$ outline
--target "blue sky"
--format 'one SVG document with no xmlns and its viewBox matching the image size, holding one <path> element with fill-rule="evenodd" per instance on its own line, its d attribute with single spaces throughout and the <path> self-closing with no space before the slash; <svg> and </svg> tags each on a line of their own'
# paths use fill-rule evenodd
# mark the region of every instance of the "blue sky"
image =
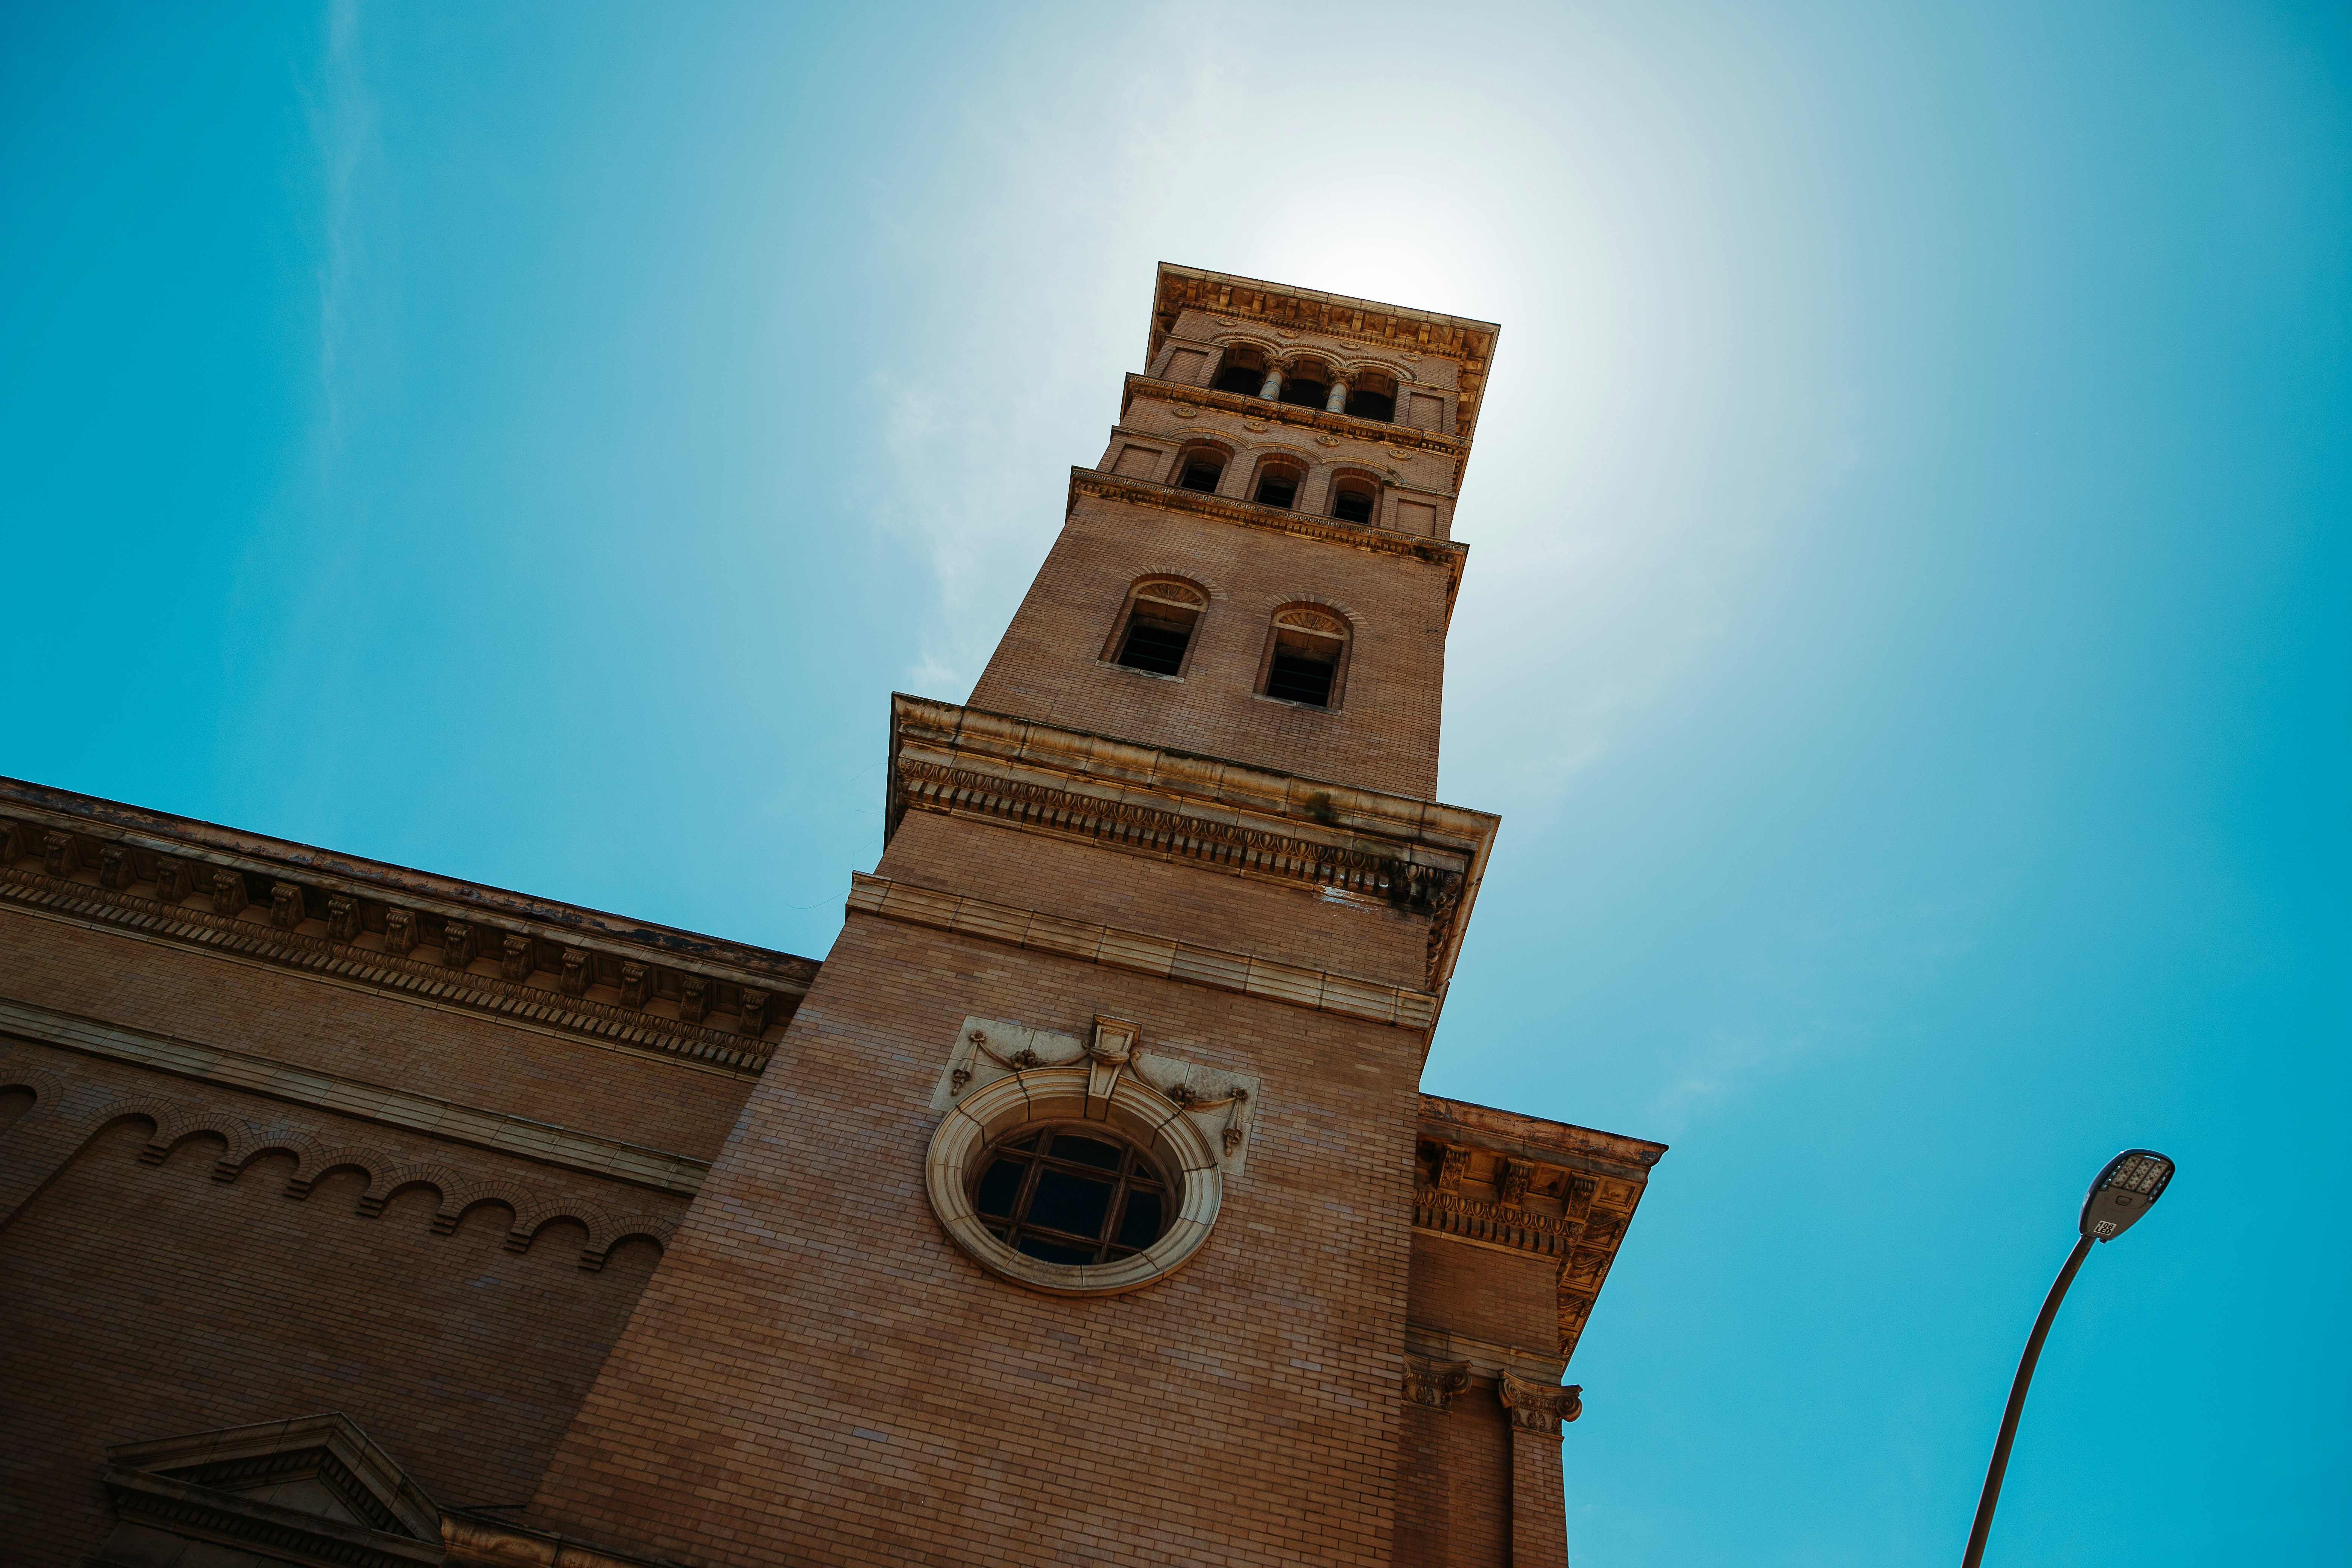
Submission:
<svg viewBox="0 0 2352 1568">
<path fill-rule="evenodd" d="M 2238 5 L 855 7 L 7 5 L 0 14 L 9 706 L 0 771 L 817 955 L 837 930 L 847 873 L 877 855 L 886 692 L 961 698 L 1055 531 L 1067 466 L 1097 457 L 1163 258 L 1496 320 L 1506 328 L 1457 528 L 1474 550 L 1453 637 L 1444 797 L 1504 814 L 1505 829 L 1427 1075 L 1431 1089 L 1673 1142 L 1576 1361 L 1588 1407 L 1565 1446 L 1579 1565 L 1930 1564 L 1957 1558 L 2015 1355 L 2098 1163 L 2127 1143 L 2169 1151 L 2182 1173 L 2157 1215 L 2088 1264 L 2045 1354 L 1988 1562 L 2020 1566 L 2346 1559 L 2347 1227 L 2330 1175 L 2347 1100 L 2347 502 L 2352 502 L 2352 24 L 2341 7 Z"/>
</svg>

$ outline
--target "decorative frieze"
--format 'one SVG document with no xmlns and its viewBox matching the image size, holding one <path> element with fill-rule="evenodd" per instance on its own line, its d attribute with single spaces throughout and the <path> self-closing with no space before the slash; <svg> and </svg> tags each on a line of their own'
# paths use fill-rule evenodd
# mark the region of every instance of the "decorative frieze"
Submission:
<svg viewBox="0 0 2352 1568">
<path fill-rule="evenodd" d="M 698 1193 L 709 1167 L 708 1162 L 238 1051 L 113 1026 L 0 998 L 0 1029 L 41 1045 L 391 1128 L 682 1196 Z M 230 1182 L 263 1150 L 280 1146 L 301 1156 L 289 1194 L 301 1198 L 327 1168 L 351 1163 L 389 1179 L 399 1162 L 334 1145 L 290 1128 L 257 1129 L 245 1122 L 208 1122 L 167 1098 L 130 1100 L 119 1096 L 105 1102 L 107 1119 L 135 1112 L 156 1121 L 158 1130 L 142 1160 L 153 1164 L 192 1131 L 216 1131 L 227 1143 L 215 1174 Z M 445 1197 L 460 1195 L 445 1181 Z M 12 1049 L 0 1041 L 0 1058 Z"/>
<path fill-rule="evenodd" d="M 1555 1264 L 1559 1355 L 1570 1356 L 1640 1195 L 1648 1168 L 1663 1154 L 1664 1146 L 1423 1095 L 1414 1194 L 1414 1226 L 1428 1234 L 1538 1257 Z"/>
<path fill-rule="evenodd" d="M 348 984 L 393 991 L 432 1005 L 512 1016 L 528 1026 L 585 1035 L 604 1045 L 654 1052 L 722 1070 L 757 1072 L 772 1048 L 765 1037 L 800 993 L 698 976 L 707 1007 L 735 1006 L 738 1014 L 719 1027 L 697 1019 L 666 1017 L 647 1005 L 667 984 L 682 989 L 677 972 L 640 963 L 639 1005 L 628 1010 L 586 994 L 598 979 L 592 952 L 569 948 L 562 991 L 535 986 L 538 942 L 527 933 L 489 931 L 470 919 L 441 918 L 436 930 L 414 909 L 367 903 L 351 893 L 325 891 L 283 877 L 269 882 L 266 919 L 247 911 L 250 887 L 246 872 L 189 858 L 106 843 L 86 854 L 77 833 L 50 829 L 37 841 L 43 858 L 34 866 L 0 861 L 0 901 L 119 931 L 143 940 L 239 954 Z M 109 888 L 80 866 L 94 861 L 103 878 L 108 847 L 124 850 L 114 875 L 140 878 L 127 888 Z M 498 976 L 467 972 L 484 940 L 495 941 L 501 968 Z M 51 859 L 76 865 L 75 876 L 56 879 L 46 872 Z M 617 984 L 622 960 L 613 957 L 604 983 Z M 20 849 L 29 839 L 22 823 L 9 822 Z M 746 1027 L 739 1001 L 749 995 L 753 1026 Z M 438 937 L 439 950 L 415 954 L 418 942 Z M 208 894 L 201 902 L 185 901 L 190 890 Z M 326 934 L 312 933 L 323 910 Z"/>
<path fill-rule="evenodd" d="M 889 834 L 910 809 L 971 817 L 1234 874 L 1326 888 L 1426 921 L 1423 987 L 1440 994 L 1449 978 L 1467 910 L 1496 826 L 1496 817 L 1420 799 L 1317 783 L 1241 764 L 1123 742 L 997 714 L 903 696 L 894 699 Z"/>
<path fill-rule="evenodd" d="M 1582 1230 L 1582 1223 L 1573 1218 L 1530 1214 L 1520 1208 L 1480 1201 L 1455 1192 L 1423 1187 L 1415 1193 L 1414 1224 L 1422 1228 L 1558 1258 L 1565 1258 Z"/>
</svg>

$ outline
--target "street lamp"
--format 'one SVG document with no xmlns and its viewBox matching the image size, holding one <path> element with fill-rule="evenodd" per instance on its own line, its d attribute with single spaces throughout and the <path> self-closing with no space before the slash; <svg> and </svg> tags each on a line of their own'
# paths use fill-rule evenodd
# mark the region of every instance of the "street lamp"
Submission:
<svg viewBox="0 0 2352 1568">
<path fill-rule="evenodd" d="M 2078 1223 L 2079 1238 L 2048 1293 L 2019 1364 L 1982 1490 L 1964 1562 L 1964 1568 L 1979 1568 L 2030 1381 L 2044 1341 L 2062 1300 L 2095 1241 L 2111 1241 L 2140 1218 L 2163 1193 L 2174 1172 L 2173 1161 L 2153 1151 L 2135 1149 L 2119 1153 L 2104 1167 L 2086 1194 Z"/>
</svg>

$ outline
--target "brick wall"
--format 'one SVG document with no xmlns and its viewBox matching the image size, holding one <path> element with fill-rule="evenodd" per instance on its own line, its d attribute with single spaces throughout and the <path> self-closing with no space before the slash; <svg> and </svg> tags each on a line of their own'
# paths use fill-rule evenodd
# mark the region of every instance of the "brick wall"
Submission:
<svg viewBox="0 0 2352 1568">
<path fill-rule="evenodd" d="M 551 1469 L 532 1515 L 540 1524 L 697 1563 L 1055 1562 L 1370 1563 L 1389 1561 L 1419 1035 L 1054 959 L 860 915 L 852 917 L 712 1177 Z M 1201 1256 L 1173 1279 L 1112 1300 L 1068 1300 L 1031 1293 L 982 1271 L 945 1238 L 921 1187 L 932 1087 L 967 1013 L 1076 1032 L 1097 1012 L 1139 1020 L 1146 1048 L 1264 1077 L 1248 1163 Z M 1026 852 L 1018 836 L 995 830 L 1008 857 Z"/>
<path fill-rule="evenodd" d="M 658 1250 L 650 1240 L 620 1244 L 598 1272 L 580 1268 L 585 1226 L 553 1219 L 519 1254 L 506 1248 L 513 1211 L 496 1200 L 473 1206 L 452 1235 L 433 1230 L 441 1193 L 421 1184 L 396 1194 L 373 1219 L 358 1211 L 373 1173 L 343 1167 L 296 1201 L 286 1193 L 293 1156 L 262 1153 L 228 1184 L 215 1175 L 227 1140 L 209 1131 L 190 1135 L 159 1165 L 140 1162 L 155 1123 L 135 1113 L 97 1131 L 0 1230 L 0 1387 L 7 1390 L 0 1465 L 0 1528 L 12 1563 L 67 1564 L 95 1546 L 109 1526 L 100 1479 L 105 1445 L 338 1409 L 390 1448 L 440 1503 L 522 1501 L 653 1268 Z M 268 1120 L 269 1105 L 54 1055 L 49 1065 L 72 1074 L 75 1092 L 166 1090 L 193 1110 Z M 468 1150 L 459 1158 L 484 1176 L 615 1203 L 612 1186 Z M 381 1130 L 335 1118 L 309 1118 L 324 1138 L 367 1141 L 400 1160 L 447 1159 L 428 1139 L 383 1139 Z M 0 1133 L 0 1160 L 44 1132 L 38 1106 Z M 625 1201 L 677 1214 L 683 1202 L 638 1193 Z M 29 1047 L 11 1047 L 20 1076 Z"/>
<path fill-rule="evenodd" d="M 1412 1242 L 1412 1321 L 1539 1357 L 1551 1357 L 1558 1340 L 1558 1261 L 1416 1230 Z"/>
<path fill-rule="evenodd" d="M 443 1099 L 705 1159 L 716 1152 L 749 1089 L 749 1078 L 679 1060 L 658 1059 L 398 997 L 0 908 L 0 996 L 389 1086 L 417 1088 Z"/>
<path fill-rule="evenodd" d="M 1368 788 L 1431 799 L 1436 785 L 1445 622 L 1444 567 L 1118 501 L 1081 499 L 972 692 L 971 706 Z M 1272 700 L 1256 693 L 1275 610 L 1301 600 L 1329 606 L 1349 620 L 1351 643 L 1339 709 L 1328 712 Z M 1181 679 L 1119 667 L 1103 658 L 1133 582 L 1148 573 L 1184 576 L 1211 595 Z"/>
</svg>

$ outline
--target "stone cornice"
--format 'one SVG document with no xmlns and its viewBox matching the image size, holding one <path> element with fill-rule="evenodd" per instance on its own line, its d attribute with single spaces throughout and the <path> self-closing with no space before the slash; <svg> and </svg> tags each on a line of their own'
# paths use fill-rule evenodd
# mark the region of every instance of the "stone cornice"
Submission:
<svg viewBox="0 0 2352 1568">
<path fill-rule="evenodd" d="M 1423 1134 L 1565 1164 L 1642 1181 L 1667 1151 L 1667 1145 L 1549 1121 L 1517 1112 L 1424 1094 L 1419 1096 Z"/>
<path fill-rule="evenodd" d="M 1423 1094 L 1418 1121 L 1413 1221 L 1416 1228 L 1448 1239 L 1536 1257 L 1556 1264 L 1559 1348 L 1563 1364 L 1574 1349 L 1663 1145 Z"/>
<path fill-rule="evenodd" d="M 909 809 L 966 816 L 1240 875 L 1325 886 L 1431 920 L 1423 988 L 1441 996 L 1452 972 L 1500 819 L 1490 815 L 1411 797 L 1346 786 L 897 693 L 893 700 L 888 834 Z"/>
<path fill-rule="evenodd" d="M 1454 359 L 1461 366 L 1457 420 L 1466 439 L 1475 426 L 1475 412 L 1499 336 L 1497 324 L 1162 262 L 1158 266 L 1146 359 L 1149 364 L 1183 309 L 1193 308 L 1225 317 L 1314 332 L 1384 350 L 1402 349 Z"/>
<path fill-rule="evenodd" d="M 804 989 L 814 979 L 819 961 L 297 843 L 12 778 L 0 777 L 0 816 L 49 814 L 75 819 L 74 830 L 95 839 L 137 844 L 177 855 L 195 855 L 218 864 L 314 880 L 320 888 L 447 909 L 452 913 L 531 925 L 550 934 L 644 952 L 657 962 L 767 979 Z"/>
<path fill-rule="evenodd" d="M 1444 485 L 1428 487 L 1451 497 L 1458 491 L 1467 445 L 1438 432 L 1359 418 L 1300 405 L 1271 403 L 1250 395 L 1220 391 L 1129 373 L 1126 377 L 1120 416 L 1126 418 L 1137 395 L 1148 395 L 1167 403 L 1234 414 L 1239 418 L 1262 420 L 1269 429 L 1278 426 L 1356 439 L 1402 452 L 1425 453 L 1443 460 L 1448 472 Z M 1183 433 L 1153 432 L 1159 438 L 1178 438 Z"/>
<path fill-rule="evenodd" d="M 330 983 L 387 993 L 418 1004 L 496 1016 L 513 1025 L 725 1072 L 758 1072 L 817 969 L 813 962 L 652 927 L 625 927 L 617 918 L 463 884 L 10 780 L 0 783 L 0 905 L 120 934 L 307 973 Z"/>
<path fill-rule="evenodd" d="M 1445 609 L 1448 625 L 1469 547 L 1459 542 L 1441 541 L 1345 522 L 1281 508 L 1107 474 L 1094 468 L 1072 467 L 1067 507 L 1074 510 L 1079 497 L 1110 499 L 1164 510 L 1182 511 L 1221 521 L 1427 563 L 1445 572 Z"/>
<path fill-rule="evenodd" d="M 1433 1025 L 1438 997 L 1426 993 L 1279 963 L 1256 955 L 1202 947 L 1160 936 L 1092 923 L 854 872 L 847 910 L 1109 967 L 1403 1028 L 1427 1029 Z"/>
</svg>

